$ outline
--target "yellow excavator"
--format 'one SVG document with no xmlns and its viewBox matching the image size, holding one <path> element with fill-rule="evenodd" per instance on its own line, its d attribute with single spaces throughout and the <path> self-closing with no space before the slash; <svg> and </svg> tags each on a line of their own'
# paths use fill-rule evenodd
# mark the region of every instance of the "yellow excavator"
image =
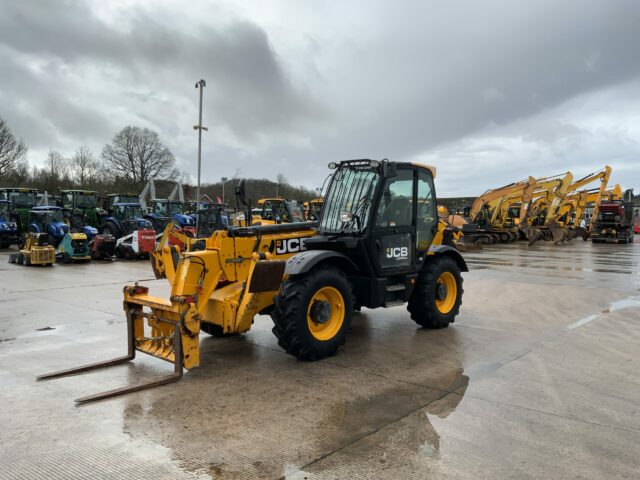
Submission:
<svg viewBox="0 0 640 480">
<path fill-rule="evenodd" d="M 541 193 L 531 204 L 523 220 L 520 224 L 519 228 L 522 233 L 528 240 L 530 246 L 540 239 L 549 240 L 553 240 L 565 234 L 562 227 L 556 227 L 557 223 L 555 221 L 558 217 L 560 208 L 566 196 L 573 181 L 573 176 L 571 172 L 566 172 L 565 174 L 554 177 L 550 177 L 541 182 Z"/>
<path fill-rule="evenodd" d="M 252 223 L 259 225 L 270 225 L 284 223 L 305 222 L 306 220 L 303 208 L 296 202 L 291 201 L 278 197 L 276 198 L 264 198 L 257 201 L 257 207 L 260 211 L 260 215 L 252 217 Z"/>
<path fill-rule="evenodd" d="M 546 197 L 552 202 L 558 189 L 567 188 L 572 179 L 570 171 L 566 173 L 549 177 L 535 178 L 530 176 L 528 179 L 486 192 L 475 200 L 470 212 L 470 225 L 463 227 L 463 232 L 466 238 L 475 243 L 496 243 L 496 241 L 507 242 L 517 240 L 521 235 L 520 231 L 527 232 L 529 227 L 527 223 L 531 209 L 536 207 Z"/>
<path fill-rule="evenodd" d="M 199 333 L 203 331 L 217 337 L 248 332 L 257 314 L 270 314 L 274 323 L 273 332 L 281 348 L 298 359 L 315 360 L 334 355 L 346 340 L 353 312 L 363 307 L 374 308 L 406 304 L 410 317 L 420 326 L 437 329 L 448 327 L 458 314 L 462 298 L 462 272 L 469 271 L 463 258 L 452 245 L 448 245 L 437 212 L 434 186 L 435 168 L 422 165 L 363 159 L 328 164 L 333 171 L 324 197 L 325 201 L 318 223 L 292 223 L 228 228 L 214 232 L 205 242 L 205 250 L 180 253 L 173 271 L 165 270 L 172 290 L 168 298 L 152 296 L 147 287 L 137 284 L 124 287 L 124 309 L 127 320 L 128 352 L 124 357 L 40 376 L 41 381 L 128 362 L 140 351 L 174 364 L 174 374 L 144 383 L 77 399 L 79 403 L 98 400 L 173 382 L 181 377 L 183 371 L 200 365 Z M 248 206 L 240 187 L 236 192 L 241 205 Z"/>
<path fill-rule="evenodd" d="M 563 214 L 566 218 L 566 210 L 563 205 L 568 195 L 595 181 L 600 181 L 599 191 L 601 196 L 605 191 L 612 171 L 611 167 L 607 165 L 600 170 L 575 181 L 571 178 L 570 183 L 566 185 L 567 177 L 563 181 L 562 185 L 555 189 L 552 195 L 546 195 L 535 201 L 531 208 L 531 212 L 527 219 L 528 223 L 524 230 L 530 246 L 540 239 L 550 240 L 557 244 L 571 239 L 579 233 L 585 235 L 582 231 L 578 232 L 569 228 L 562 220 Z"/>
<path fill-rule="evenodd" d="M 515 198 L 519 195 L 527 198 L 532 192 L 537 180 L 529 176 L 528 179 L 513 183 L 496 189 L 488 190 L 474 200 L 466 223 L 462 227 L 465 243 L 480 244 L 515 241 L 519 236 L 507 225 L 506 219 L 502 217 L 501 208 L 506 199 Z"/>
<path fill-rule="evenodd" d="M 317 221 L 323 204 L 323 198 L 315 198 L 303 203 L 303 208 L 305 212 L 305 216 L 308 221 Z"/>
<path fill-rule="evenodd" d="M 589 237 L 593 228 L 594 220 L 597 216 L 601 201 L 621 200 L 622 196 L 622 189 L 620 185 L 616 184 L 613 189 L 602 192 L 600 188 L 578 191 L 567 196 L 561 208 L 557 222 L 568 229 L 568 234 L 566 238 L 559 240 L 564 241 L 580 236 L 586 241 Z M 585 213 L 589 205 L 593 205 L 593 210 L 589 219 L 584 219 Z"/>
</svg>

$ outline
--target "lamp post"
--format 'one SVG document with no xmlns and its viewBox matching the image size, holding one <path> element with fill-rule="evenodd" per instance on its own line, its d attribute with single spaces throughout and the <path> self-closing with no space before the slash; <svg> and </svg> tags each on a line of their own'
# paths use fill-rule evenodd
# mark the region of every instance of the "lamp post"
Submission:
<svg viewBox="0 0 640 480">
<path fill-rule="evenodd" d="M 225 201 L 225 184 L 228 180 L 228 178 L 227 177 L 223 177 L 221 178 L 222 186 L 222 202 L 224 205 Z"/>
<path fill-rule="evenodd" d="M 194 130 L 198 130 L 198 173 L 197 177 L 196 204 L 196 213 L 199 209 L 201 178 L 201 152 L 202 132 L 203 130 L 208 131 L 208 128 L 202 125 L 202 115 L 203 93 L 203 88 L 206 87 L 206 83 L 204 79 L 200 79 L 195 85 L 195 88 L 199 89 L 199 121 L 198 125 L 194 125 Z M 196 214 L 196 233 L 198 231 L 199 223 L 199 215 Z"/>
</svg>

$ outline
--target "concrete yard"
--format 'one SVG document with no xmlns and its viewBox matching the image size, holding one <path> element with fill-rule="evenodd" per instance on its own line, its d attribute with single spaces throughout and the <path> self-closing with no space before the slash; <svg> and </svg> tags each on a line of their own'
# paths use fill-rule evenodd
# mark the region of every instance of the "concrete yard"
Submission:
<svg viewBox="0 0 640 480">
<path fill-rule="evenodd" d="M 417 328 L 403 307 L 356 313 L 347 343 L 335 358 L 304 364 L 280 350 L 272 333 L 270 317 L 258 317 L 251 332 L 224 340 L 201 335 L 201 367 L 187 372 L 179 383 L 79 407 L 74 405 L 75 398 L 169 372 L 172 366 L 143 354 L 129 364 L 83 375 L 36 383 L 37 374 L 124 354 L 127 325 L 122 310 L 122 286 L 141 279 L 158 295 L 168 295 L 168 282 L 154 279 L 148 262 L 118 262 L 36 268 L 7 264 L 7 250 L 0 254 L 0 377 L 2 405 L 0 436 L 0 477 L 12 479 L 129 478 L 213 478 L 362 479 L 366 478 L 557 479 L 638 479 L 640 469 L 640 245 L 596 245 L 576 240 L 557 246 L 542 242 L 529 249 L 525 243 L 485 247 L 482 251 L 465 254 L 472 271 L 464 275 L 464 305 L 454 326 L 437 332 Z"/>
</svg>

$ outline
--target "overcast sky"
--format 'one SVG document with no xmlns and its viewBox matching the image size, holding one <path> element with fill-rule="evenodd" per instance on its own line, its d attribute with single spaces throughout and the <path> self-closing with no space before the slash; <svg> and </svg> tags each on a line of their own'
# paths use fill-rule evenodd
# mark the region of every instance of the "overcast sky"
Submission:
<svg viewBox="0 0 640 480">
<path fill-rule="evenodd" d="M 29 146 L 29 162 L 41 165 L 50 147 L 68 155 L 84 143 L 98 154 L 116 131 L 129 124 L 155 129 L 177 158 L 179 168 L 194 176 L 196 168 L 197 79 L 206 78 L 204 124 L 210 128 L 203 138 L 203 181 L 216 181 L 241 169 L 243 176 L 273 178 L 281 172 L 293 183 L 313 187 L 321 185 L 329 161 L 352 158 L 385 158 L 434 164 L 438 169 L 437 188 L 439 196 L 470 195 L 529 176 L 546 176 L 571 169 L 577 177 L 611 164 L 614 170 L 613 182 L 640 189 L 640 2 L 630 0 L 432 1 L 312 0 L 252 1 L 64 1 L 4 0 L 0 12 L 0 115 Z"/>
</svg>

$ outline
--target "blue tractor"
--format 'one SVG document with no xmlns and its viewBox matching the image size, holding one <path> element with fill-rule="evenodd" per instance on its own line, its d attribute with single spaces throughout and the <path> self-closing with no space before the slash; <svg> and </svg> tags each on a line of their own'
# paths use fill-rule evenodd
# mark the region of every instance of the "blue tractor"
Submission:
<svg viewBox="0 0 640 480">
<path fill-rule="evenodd" d="M 18 243 L 18 231 L 17 224 L 14 220 L 14 215 L 11 209 L 11 203 L 7 200 L 0 200 L 0 248 L 8 248 L 10 245 Z"/>
<path fill-rule="evenodd" d="M 101 225 L 100 230 L 103 235 L 111 235 L 117 239 L 115 253 L 118 258 L 134 258 L 148 255 L 155 247 L 155 231 L 151 222 L 143 217 L 141 206 L 137 203 L 114 203 L 111 207 L 110 215 L 101 217 Z"/>
<path fill-rule="evenodd" d="M 61 207 L 53 206 L 38 206 L 31 209 L 29 213 L 28 228 L 29 232 L 48 235 L 48 244 L 56 247 L 56 257 L 65 263 L 69 263 L 73 261 L 89 261 L 91 258 L 89 247 L 89 235 L 93 232 L 90 226 L 87 231 L 76 231 L 72 232 L 69 226 L 65 221 L 64 211 Z"/>
<path fill-rule="evenodd" d="M 177 182 L 169 196 L 165 199 L 157 198 L 154 179 L 150 179 L 139 196 L 139 201 L 145 214 L 144 217 L 150 221 L 157 232 L 161 232 L 165 230 L 166 226 L 171 222 L 177 225 L 185 231 L 195 235 L 195 220 L 193 216 L 185 214 L 185 206 L 183 189 L 181 184 Z M 147 204 L 147 195 L 150 195 L 150 203 Z"/>
<path fill-rule="evenodd" d="M 153 199 L 151 202 L 151 211 L 144 216 L 153 224 L 156 231 L 163 231 L 169 222 L 173 222 L 184 230 L 189 232 L 195 235 L 195 220 L 193 216 L 184 213 L 184 203 L 179 201 L 160 199 Z"/>
</svg>

